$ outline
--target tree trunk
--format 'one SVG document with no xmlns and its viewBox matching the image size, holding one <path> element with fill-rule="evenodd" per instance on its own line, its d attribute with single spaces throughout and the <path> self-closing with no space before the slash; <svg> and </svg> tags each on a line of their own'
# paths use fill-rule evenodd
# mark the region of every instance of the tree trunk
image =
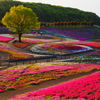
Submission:
<svg viewBox="0 0 100 100">
<path fill-rule="evenodd" d="M 22 33 L 19 33 L 19 42 L 23 42 L 21 40 Z"/>
</svg>

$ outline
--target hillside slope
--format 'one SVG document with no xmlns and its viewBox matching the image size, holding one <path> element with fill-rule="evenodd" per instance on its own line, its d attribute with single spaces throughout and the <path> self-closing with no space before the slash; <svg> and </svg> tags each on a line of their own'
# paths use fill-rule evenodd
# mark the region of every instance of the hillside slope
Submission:
<svg viewBox="0 0 100 100">
<path fill-rule="evenodd" d="M 66 7 L 51 5 L 49 4 L 35 3 L 22 2 L 16 1 L 0 1 L 0 21 L 8 10 L 9 12 L 9 10 L 12 6 L 23 5 L 26 7 L 33 9 L 33 11 L 37 14 L 38 18 L 39 21 L 46 22 L 50 22 L 65 21 L 92 21 L 96 24 L 100 25 L 100 17 L 96 15 L 97 14 L 91 12 L 87 12 L 74 8 Z"/>
</svg>

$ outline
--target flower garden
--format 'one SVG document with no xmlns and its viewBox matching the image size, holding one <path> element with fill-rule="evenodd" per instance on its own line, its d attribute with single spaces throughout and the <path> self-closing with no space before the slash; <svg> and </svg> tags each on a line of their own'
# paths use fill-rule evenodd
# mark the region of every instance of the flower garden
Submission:
<svg viewBox="0 0 100 100">
<path fill-rule="evenodd" d="M 91 60 L 95 59 L 100 60 L 100 50 L 96 51 L 95 51 L 91 53 L 86 54 L 82 57 L 76 58 L 76 60 Z"/>
<path fill-rule="evenodd" d="M 3 42 L 7 42 L 14 39 L 14 38 L 7 37 L 1 36 L 0 37 L 0 41 Z"/>
<path fill-rule="evenodd" d="M 85 45 L 93 47 L 100 48 L 100 42 L 96 42 L 88 41 L 77 41 L 79 42 L 75 42 L 75 44 Z M 73 44 L 72 42 L 71 44 Z"/>
<path fill-rule="evenodd" d="M 23 42 L 22 43 L 16 42 L 11 43 L 16 47 L 20 48 L 24 48 L 32 44 L 33 43 Z"/>
<path fill-rule="evenodd" d="M 6 28 L 0 28 L 0 34 L 13 34 L 15 33 Z"/>
<path fill-rule="evenodd" d="M 5 52 L 9 54 L 10 54 L 9 59 L 10 60 L 18 60 L 21 59 L 19 60 L 23 59 L 21 60 L 32 58 L 35 56 L 25 53 L 21 52 L 7 46 L 2 46 L 1 44 L 0 49 L 0 51 Z"/>
<path fill-rule="evenodd" d="M 66 30 L 66 29 L 52 28 L 43 28 L 41 29 L 46 30 L 54 32 L 59 33 L 65 36 L 65 37 L 68 36 L 75 39 L 80 40 L 88 40 L 95 39 L 99 39 L 97 34 L 95 33 L 99 33 L 94 30 L 96 29 L 91 30 L 93 31 L 88 31 L 89 29 L 89 27 L 87 31 L 87 28 L 81 29 L 83 28 L 71 28 L 70 30 L 70 28 Z"/>
<path fill-rule="evenodd" d="M 14 39 L 14 37 L 9 34 L 0 34 L 0 42 L 8 42 Z"/>
<path fill-rule="evenodd" d="M 47 40 L 49 39 L 46 40 L 42 39 L 44 40 L 38 39 L 26 38 L 22 38 L 23 43 L 24 42 L 33 43 L 43 43 L 54 42 L 58 42 L 60 40 L 54 40 L 56 39 L 52 40 Z"/>
<path fill-rule="evenodd" d="M 17 41 L 12 43 L 13 45 L 20 48 L 24 48 L 32 44 L 36 45 L 35 44 L 45 43 L 52 42 L 56 42 L 60 40 L 44 40 L 36 39 L 32 39 L 32 37 L 28 38 L 22 38 L 22 41 L 24 42 L 20 43 Z"/>
<path fill-rule="evenodd" d="M 23 37 L 29 38 L 42 39 L 61 39 L 61 37 L 52 36 L 48 35 L 41 35 L 35 34 L 37 35 L 33 34 L 24 34 Z"/>
<path fill-rule="evenodd" d="M 39 46 L 37 49 L 37 46 L 33 46 L 31 49 L 31 51 L 44 54 L 50 54 L 57 55 L 70 54 L 81 52 L 87 51 L 90 50 L 94 50 L 92 48 L 85 46 L 80 45 L 76 45 L 65 43 L 54 43 L 56 44 L 52 43 L 48 43 L 50 44 L 46 44 Z"/>
<path fill-rule="evenodd" d="M 89 75 L 85 77 L 77 79 L 67 82 L 61 84 L 46 88 L 41 89 L 37 91 L 35 91 L 21 95 L 14 97 L 11 99 L 8 100 L 100 100 L 100 71 L 95 73 L 94 73 L 91 75 Z"/>
<path fill-rule="evenodd" d="M 91 71 L 95 69 L 100 70 L 100 65 L 98 64 L 93 63 L 85 64 L 73 64 L 75 63 L 71 64 L 66 63 L 63 65 L 58 64 L 60 65 L 43 66 L 39 67 L 34 67 L 34 64 L 29 66 L 29 67 L 22 68 L 18 69 L 18 68 L 13 69 L 9 69 L 0 71 L 0 87 L 1 85 L 0 90 L 1 88 L 0 92 L 1 92 L 12 89 L 16 89 L 16 88 L 32 84 L 37 84 L 43 81 L 55 79 L 60 78 L 63 76 L 67 76 L 72 75 L 83 73 Z M 20 65 L 19 66 L 20 68 Z"/>
<path fill-rule="evenodd" d="M 80 75 L 81 73 L 85 73 L 83 74 L 94 71 L 97 71 L 92 74 L 72 80 L 62 83 L 58 85 L 58 84 L 51 87 L 47 87 L 36 91 L 32 91 L 28 93 L 23 94 L 19 93 L 21 94 L 8 99 L 11 100 L 100 100 L 100 49 L 100 42 L 96 40 L 99 40 L 99 36 L 98 31 L 94 31 L 97 29 L 83 28 L 84 27 L 75 28 L 69 28 L 67 29 L 50 27 L 48 28 L 41 28 L 40 32 L 41 31 L 43 31 L 43 35 L 37 34 L 31 34 L 27 33 L 22 36 L 22 43 L 19 43 L 14 36 L 14 33 L 12 36 L 12 33 L 10 34 L 11 31 L 7 29 L 7 30 L 2 28 L 0 32 L 1 32 L 0 37 L 0 52 L 4 52 L 9 54 L 9 60 L 14 60 L 12 61 L 21 60 L 25 60 L 33 58 L 35 58 L 35 52 L 39 57 L 41 53 L 43 56 L 50 55 L 54 55 L 56 56 L 61 55 L 74 54 L 88 51 L 92 51 L 75 58 L 75 62 L 65 62 L 67 61 L 61 62 L 62 61 L 55 62 L 57 61 L 51 62 L 46 62 L 30 64 L 13 66 L 4 69 L 0 69 L 0 94 L 8 92 L 12 90 L 15 91 L 18 89 L 24 88 L 28 86 L 32 87 L 31 86 L 40 84 L 45 81 L 52 80 L 56 80 L 63 77 L 67 77 L 76 75 Z M 85 60 L 97 60 L 99 61 L 94 63 L 92 62 L 78 62 L 80 60 L 80 61 Z M 31 47 L 27 50 L 31 53 L 26 53 L 24 49 L 28 47 L 28 46 Z M 3 32 L 8 33 L 6 34 L 2 34 Z M 14 42 L 10 42 L 8 41 L 13 41 Z"/>
</svg>

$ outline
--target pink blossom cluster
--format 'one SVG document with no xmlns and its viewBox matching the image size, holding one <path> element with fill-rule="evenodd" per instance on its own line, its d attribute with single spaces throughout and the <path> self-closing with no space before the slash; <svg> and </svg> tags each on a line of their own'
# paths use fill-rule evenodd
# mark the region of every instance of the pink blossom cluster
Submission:
<svg viewBox="0 0 100 100">
<path fill-rule="evenodd" d="M 82 78 L 77 79 L 67 82 L 57 85 L 55 85 L 51 87 L 41 89 L 37 91 L 32 91 L 34 92 L 27 93 L 23 95 L 15 96 L 12 98 L 8 100 L 48 100 L 49 97 L 49 100 L 100 100 L 100 71 L 98 72 L 96 72 L 90 75 L 88 75 Z"/>
<path fill-rule="evenodd" d="M 33 56 L 22 52 L 16 50 L 11 48 L 12 47 L 4 46 L 0 46 L 0 51 L 5 52 L 10 54 L 10 55 L 9 59 L 12 60 L 26 59 L 33 58 Z"/>
<path fill-rule="evenodd" d="M 12 37 L 8 37 L 0 36 L 0 41 L 5 42 L 15 39 Z"/>
<path fill-rule="evenodd" d="M 79 42 L 74 43 L 74 44 L 87 45 L 87 46 L 97 47 L 97 48 L 100 48 L 100 42 L 92 42 L 92 41 L 79 41 Z M 73 43 L 72 44 L 73 44 Z"/>
<path fill-rule="evenodd" d="M 88 41 L 80 41 L 80 40 L 77 42 L 66 42 L 54 44 L 50 44 L 51 47 L 55 46 L 64 45 L 62 46 L 67 46 L 70 45 L 68 46 L 73 45 L 84 45 L 94 47 L 100 48 L 100 42 L 96 42 Z"/>
<path fill-rule="evenodd" d="M 56 42 L 60 40 L 46 40 L 42 39 L 44 40 L 40 39 L 42 40 L 38 39 L 34 39 L 26 38 L 22 38 L 23 43 L 24 42 L 31 43 L 43 43 Z"/>
<path fill-rule="evenodd" d="M 100 64 L 90 63 L 86 64 L 82 64 L 68 65 L 54 65 L 50 66 L 34 67 L 24 68 L 20 69 L 4 70 L 0 71 L 0 92 L 4 92 L 3 91 L 11 89 L 11 88 L 16 89 L 16 88 L 32 84 L 37 84 L 43 81 L 54 79 L 57 79 L 62 77 L 63 76 L 75 75 L 76 74 L 83 73 L 91 71 L 95 69 L 100 70 Z"/>
<path fill-rule="evenodd" d="M 77 45 L 69 45 L 63 44 L 59 44 L 57 45 L 52 45 L 53 48 L 61 49 L 72 50 L 78 50 L 82 49 L 82 47 Z"/>
<path fill-rule="evenodd" d="M 59 39 L 61 37 L 57 37 L 48 35 L 41 35 L 37 34 L 35 35 L 31 33 L 32 34 L 24 34 L 23 37 L 31 38 L 44 39 Z"/>
<path fill-rule="evenodd" d="M 94 50 L 93 49 L 87 46 L 82 45 L 78 45 L 73 42 L 62 42 L 64 43 L 58 42 L 60 43 L 54 43 L 46 44 L 42 45 L 41 49 L 45 51 L 57 53 L 57 52 L 62 53 L 70 53 L 81 52 L 90 50 Z"/>
</svg>

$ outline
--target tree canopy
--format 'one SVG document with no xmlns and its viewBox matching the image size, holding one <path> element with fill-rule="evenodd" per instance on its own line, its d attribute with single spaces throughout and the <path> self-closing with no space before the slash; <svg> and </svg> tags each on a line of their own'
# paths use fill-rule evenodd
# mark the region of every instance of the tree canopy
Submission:
<svg viewBox="0 0 100 100">
<path fill-rule="evenodd" d="M 8 13 L 7 11 L 5 15 L 2 19 L 2 23 L 9 29 L 19 34 L 19 42 L 21 42 L 21 38 L 22 34 L 26 33 L 27 32 L 31 29 L 33 29 L 37 28 L 38 25 L 39 27 L 38 18 L 34 12 L 33 13 L 32 9 L 25 7 L 22 5 L 18 5 L 20 6 L 15 6 L 11 7 L 10 11 Z"/>
</svg>

